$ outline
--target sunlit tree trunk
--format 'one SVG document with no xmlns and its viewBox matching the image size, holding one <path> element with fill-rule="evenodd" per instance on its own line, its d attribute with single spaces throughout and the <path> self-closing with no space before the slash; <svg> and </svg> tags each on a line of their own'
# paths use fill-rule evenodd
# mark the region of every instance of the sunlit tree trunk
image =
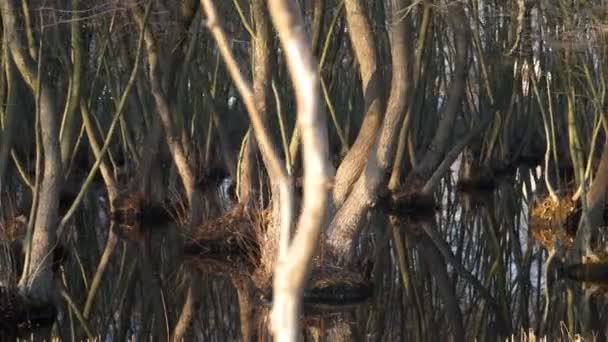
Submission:
<svg viewBox="0 0 608 342">
<path fill-rule="evenodd" d="M 384 116 L 385 99 L 383 89 L 384 81 L 378 63 L 377 48 L 368 13 L 363 1 L 359 0 L 345 0 L 345 7 L 349 33 L 353 50 L 359 64 L 364 100 L 365 113 L 361 128 L 354 143 L 338 168 L 334 188 L 334 204 L 338 208 L 343 204 L 363 169 L 369 153 L 376 140 L 378 132 Z"/>
<path fill-rule="evenodd" d="M 19 287 L 22 293 L 39 301 L 49 303 L 53 301 L 55 294 L 54 274 L 51 267 L 52 258 L 49 257 L 56 246 L 56 238 L 55 234 L 58 221 L 58 213 L 59 193 L 61 189 L 62 168 L 58 135 L 59 131 L 59 118 L 53 94 L 44 73 L 39 73 L 35 62 L 27 52 L 25 40 L 22 34 L 22 25 L 18 23 L 19 13 L 16 2 L 12 0 L 2 0 L 2 17 L 11 55 L 22 76 L 32 91 L 32 95 L 37 98 L 37 109 L 39 117 L 40 131 L 42 150 L 44 154 L 43 165 L 44 169 L 40 179 L 38 191 L 39 200 L 37 208 L 32 209 L 36 211 L 34 228 L 31 235 L 29 261 L 19 282 Z M 38 62 L 44 64 L 43 60 Z"/>
<path fill-rule="evenodd" d="M 354 262 L 355 240 L 364 221 L 366 214 L 375 201 L 380 190 L 388 184 L 388 173 L 392 165 L 400 129 L 411 94 L 412 84 L 412 69 L 413 43 L 411 23 L 411 17 L 402 14 L 409 4 L 408 0 L 391 1 L 393 7 L 392 12 L 390 33 L 391 37 L 392 71 L 393 72 L 390 95 L 380 133 L 378 138 L 373 138 L 372 152 L 365 160 L 364 172 L 360 174 L 344 204 L 337 212 L 330 223 L 327 242 L 333 256 L 339 263 L 348 265 Z M 340 177 L 348 177 L 338 171 L 336 183 L 340 182 Z M 362 130 L 369 129 L 363 125 Z"/>
<path fill-rule="evenodd" d="M 325 222 L 329 199 L 329 185 L 331 174 L 326 123 L 320 114 L 320 87 L 316 61 L 313 56 L 313 52 L 304 30 L 300 29 L 304 24 L 299 8 L 295 1 L 281 0 L 270 0 L 268 6 L 274 25 L 277 29 L 294 89 L 297 105 L 297 123 L 302 135 L 302 152 L 304 172 L 304 194 L 301 211 L 296 230 L 292 240 L 289 227 L 282 222 L 281 229 L 279 255 L 273 278 L 273 302 L 271 323 L 275 341 L 295 341 L 300 332 L 299 324 L 302 296 L 311 267 L 312 258 L 316 251 L 322 226 Z M 293 209 L 293 205 L 288 204 L 294 194 L 281 191 L 282 211 Z"/>
</svg>

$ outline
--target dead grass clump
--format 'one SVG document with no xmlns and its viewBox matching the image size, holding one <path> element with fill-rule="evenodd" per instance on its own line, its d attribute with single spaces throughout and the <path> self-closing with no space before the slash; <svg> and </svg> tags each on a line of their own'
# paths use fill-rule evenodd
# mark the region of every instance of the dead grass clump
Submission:
<svg viewBox="0 0 608 342">
<path fill-rule="evenodd" d="M 253 282 L 257 288 L 264 289 L 272 285 L 272 276 L 274 271 L 274 267 L 278 253 L 278 236 L 273 235 L 279 233 L 277 227 L 270 227 L 273 225 L 279 223 L 273 219 L 272 209 L 266 209 L 252 212 L 252 217 L 254 221 L 253 230 L 260 247 L 260 256 L 259 267 L 257 267 L 253 275 Z"/>
<path fill-rule="evenodd" d="M 166 227 L 167 224 L 174 221 L 174 217 L 170 213 L 165 204 L 155 202 L 141 192 L 127 192 L 119 196 L 113 203 L 112 208 L 111 218 L 114 223 L 114 229 L 117 234 L 125 239 L 135 241 L 140 241 L 144 239 L 147 234 L 155 230 Z"/>
<path fill-rule="evenodd" d="M 244 274 L 251 275 L 255 268 L 259 265 L 260 253 L 259 237 L 256 233 L 256 219 L 239 204 L 226 214 L 214 220 L 197 227 L 192 236 L 184 247 L 184 252 L 190 265 L 209 273 L 226 275 L 235 274 Z"/>
<path fill-rule="evenodd" d="M 0 241 L 5 241 L 9 242 L 21 239 L 26 235 L 27 227 L 27 217 L 24 215 L 16 215 L 0 221 Z"/>
<path fill-rule="evenodd" d="M 567 251 L 572 247 L 581 213 L 579 205 L 568 196 L 557 201 L 548 196 L 543 200 L 536 203 L 533 207 L 531 215 L 530 223 L 533 239 L 546 249 L 552 251 L 555 247 L 555 240 L 559 241 L 560 245 Z"/>
<path fill-rule="evenodd" d="M 188 269 L 192 270 L 194 269 L 204 274 L 229 278 L 250 277 L 252 272 L 246 261 L 228 254 L 216 254 L 212 255 L 203 255 L 197 256 L 191 255 L 187 255 L 184 260 L 184 266 Z"/>
<path fill-rule="evenodd" d="M 0 287 L 0 333 L 6 337 L 17 337 L 25 335 L 30 330 L 50 325 L 54 322 L 56 315 L 56 309 L 52 304 L 46 303 L 36 303 L 22 296 L 16 287 Z"/>
</svg>

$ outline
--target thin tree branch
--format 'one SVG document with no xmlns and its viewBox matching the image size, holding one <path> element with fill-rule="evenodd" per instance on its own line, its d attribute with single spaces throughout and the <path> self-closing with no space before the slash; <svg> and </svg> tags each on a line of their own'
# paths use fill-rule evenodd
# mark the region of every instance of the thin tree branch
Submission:
<svg viewBox="0 0 608 342">
<path fill-rule="evenodd" d="M 269 0 L 268 5 L 271 16 L 280 38 L 295 92 L 298 110 L 297 115 L 298 125 L 302 135 L 304 164 L 304 195 L 302 211 L 298 223 L 298 229 L 288 249 L 281 248 L 274 278 L 274 302 L 272 312 L 272 324 L 276 341 L 295 341 L 298 333 L 300 300 L 313 256 L 325 217 L 329 195 L 329 187 L 330 173 L 326 125 L 320 114 L 319 107 L 319 77 L 311 46 L 305 32 L 303 20 L 300 15 L 300 10 L 294 1 L 278 0 Z M 282 234 L 282 240 L 289 239 L 289 235 Z M 287 241 L 281 241 L 281 246 L 287 246 Z"/>
</svg>

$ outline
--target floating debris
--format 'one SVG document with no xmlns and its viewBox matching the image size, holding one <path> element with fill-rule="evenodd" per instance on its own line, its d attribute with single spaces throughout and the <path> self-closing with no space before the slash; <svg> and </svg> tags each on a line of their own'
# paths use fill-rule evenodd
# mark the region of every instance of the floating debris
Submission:
<svg viewBox="0 0 608 342">
<path fill-rule="evenodd" d="M 12 241 L 16 240 L 21 239 L 26 235 L 27 227 L 27 217 L 22 214 L 21 215 L 17 215 L 0 222 L 0 241 Z"/>
</svg>

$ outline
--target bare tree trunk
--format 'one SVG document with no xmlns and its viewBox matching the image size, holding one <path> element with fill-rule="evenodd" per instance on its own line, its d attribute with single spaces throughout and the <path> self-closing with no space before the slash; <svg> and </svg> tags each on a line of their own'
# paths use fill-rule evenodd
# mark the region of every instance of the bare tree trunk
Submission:
<svg viewBox="0 0 608 342">
<path fill-rule="evenodd" d="M 256 35 L 254 39 L 253 60 L 254 69 L 253 80 L 253 93 L 255 100 L 257 109 L 261 116 L 265 126 L 267 126 L 267 120 L 268 102 L 271 79 L 271 59 L 273 47 L 271 35 L 272 31 L 272 25 L 266 8 L 263 0 L 253 0 L 251 9 L 256 28 Z M 260 151 L 268 173 L 270 183 L 272 200 L 272 220 L 267 228 L 266 234 L 261 239 L 261 255 L 260 268 L 259 273 L 268 275 L 272 274 L 277 256 L 280 236 L 280 215 L 281 205 L 280 190 L 277 183 L 277 175 L 272 169 L 268 167 L 268 152 L 260 145 Z M 256 165 L 251 163 L 250 168 Z"/>
<path fill-rule="evenodd" d="M 586 249 L 591 248 L 591 238 L 604 221 L 604 214 L 607 200 L 608 184 L 608 142 L 605 142 L 599 165 L 593 182 L 589 188 L 586 198 L 587 204 L 586 221 L 576 233 L 576 245 L 572 252 L 570 257 L 577 262 L 583 256 L 591 251 Z"/>
<path fill-rule="evenodd" d="M 69 92 L 65 106 L 60 139 L 60 143 L 62 164 L 64 169 L 68 168 L 75 144 L 74 144 L 77 132 L 79 120 L 77 113 L 80 105 L 81 87 L 81 83 L 84 69 L 83 56 L 82 31 L 80 23 L 79 0 L 72 0 L 72 22 L 70 26 L 71 30 L 71 40 L 72 54 L 73 58 Z"/>
<path fill-rule="evenodd" d="M 264 250 L 261 272 L 264 277 L 264 272 L 272 269 L 274 259 L 273 250 L 276 255 L 276 247 L 271 244 L 276 243 L 279 234 L 289 234 L 293 219 L 293 190 L 292 179 L 287 173 L 284 165 L 280 158 L 275 145 L 272 140 L 265 123 L 264 116 L 256 102 L 256 94 L 242 74 L 236 60 L 229 47 L 229 43 L 223 30 L 212 1 L 208 0 L 201 0 L 202 7 L 207 17 L 207 24 L 216 41 L 229 73 L 243 99 L 249 115 L 254 133 L 267 170 L 272 183 L 273 221 L 270 225 L 261 244 Z M 264 89 L 262 84 L 259 89 Z"/>
<path fill-rule="evenodd" d="M 428 237 L 424 236 L 418 243 L 421 253 L 424 257 L 423 259 L 432 275 L 437 281 L 437 285 L 440 293 L 443 298 L 449 320 L 452 330 L 453 341 L 465 341 L 465 335 L 462 314 L 460 308 L 458 299 L 455 292 L 455 289 L 451 282 L 447 272 L 447 267 L 442 256 L 433 243 Z"/>
<path fill-rule="evenodd" d="M 333 198 L 336 208 L 340 207 L 346 199 L 351 190 L 353 183 L 357 180 L 363 169 L 369 153 L 376 140 L 377 134 L 383 119 L 384 109 L 383 78 L 379 69 L 376 45 L 367 11 L 361 0 L 345 0 L 345 6 L 349 32 L 353 49 L 359 64 L 363 90 L 365 114 L 359 133 L 353 145 L 338 168 L 335 181 Z"/>
<path fill-rule="evenodd" d="M 229 47 L 228 41 L 222 27 L 214 5 L 211 0 L 201 0 L 201 6 L 205 13 L 208 27 L 216 41 L 220 52 L 230 75 L 243 99 L 249 115 L 254 133 L 262 154 L 266 168 L 277 190 L 273 195 L 273 205 L 278 206 L 280 210 L 273 210 L 277 214 L 273 219 L 273 224 L 278 221 L 276 229 L 281 235 L 281 241 L 287 243 L 293 219 L 293 187 L 291 177 L 288 175 L 265 125 L 264 118 L 255 101 L 255 94 L 241 72 L 236 60 Z M 308 94 L 315 95 L 313 88 Z M 267 248 L 268 244 L 263 241 L 263 245 Z M 322 167 L 324 163 L 316 164 Z M 320 176 L 319 181 L 325 180 Z M 327 143 L 323 139 L 320 143 Z M 314 111 L 314 105 L 310 110 Z M 313 83 L 316 78 L 312 77 Z M 280 250 L 285 248 L 281 245 Z"/>
<path fill-rule="evenodd" d="M 455 49 L 456 53 L 454 61 L 454 70 L 449 90 L 448 91 L 446 104 L 442 109 L 441 119 L 433 139 L 424 157 L 417 167 L 415 173 L 427 179 L 442 160 L 452 136 L 456 115 L 460 111 L 465 89 L 466 79 L 468 71 L 467 63 L 468 49 L 468 27 L 463 3 L 454 2 L 450 6 L 449 16 L 454 34 Z"/>
<path fill-rule="evenodd" d="M 16 110 L 17 106 L 19 87 L 18 88 L 17 72 L 16 68 L 12 60 L 5 35 L 5 39 L 3 48 L 4 70 L 0 70 L 6 74 L 6 103 L 4 106 L 4 125 L 2 128 L 2 135 L 0 149 L 0 192 L 3 188 L 4 184 L 4 176 L 7 170 L 8 160 L 13 144 L 13 137 L 15 118 L 16 114 L 20 112 Z"/>
<path fill-rule="evenodd" d="M 388 181 L 387 176 L 392 163 L 402 121 L 405 115 L 412 88 L 412 72 L 413 40 L 411 32 L 411 18 L 407 16 L 403 17 L 403 13 L 409 4 L 409 1 L 393 0 L 391 24 L 391 48 L 393 67 L 393 73 L 390 96 L 388 101 L 387 110 L 380 135 L 373 147 L 373 152 L 366 159 L 365 170 L 354 185 L 353 190 L 334 217 L 327 232 L 330 252 L 339 264 L 349 264 L 354 262 L 354 242 L 366 214 L 373 203 L 380 189 L 385 186 Z M 336 177 L 340 178 L 339 172 Z"/>
<path fill-rule="evenodd" d="M 137 4 L 133 4 L 133 12 L 135 20 L 144 34 L 148 56 L 149 68 L 149 80 L 156 107 L 164 130 L 166 141 L 186 192 L 189 208 L 189 224 L 193 227 L 199 225 L 202 219 L 202 202 L 201 194 L 195 188 L 195 177 L 186 155 L 186 148 L 182 145 L 178 135 L 175 131 L 168 99 L 162 85 L 162 76 L 160 67 L 164 61 L 159 53 L 157 42 L 151 30 L 145 26 L 144 16 L 139 9 Z M 195 276 L 191 276 L 186 301 L 172 337 L 174 341 L 182 340 L 194 314 L 195 304 L 198 300 L 198 280 Z M 170 80 L 173 75 L 168 75 Z M 171 71 L 172 64 L 169 65 Z M 172 81 L 167 81 L 170 85 Z"/>
<path fill-rule="evenodd" d="M 304 195 L 302 209 L 296 233 L 290 244 L 290 232 L 282 230 L 278 261 L 273 282 L 273 304 L 271 321 L 276 341 L 296 341 L 299 331 L 299 317 L 302 293 L 310 269 L 312 257 L 315 252 L 328 205 L 330 172 L 327 132 L 326 125 L 320 114 L 319 78 L 312 50 L 304 31 L 302 28 L 304 24 L 298 7 L 294 1 L 280 0 L 269 0 L 268 5 L 271 16 L 279 35 L 294 88 L 298 109 L 297 118 L 298 126 L 302 135 L 304 175 Z M 282 201 L 288 199 L 281 196 Z"/>
<path fill-rule="evenodd" d="M 61 158 L 58 135 L 59 131 L 58 123 L 59 117 L 51 90 L 43 74 L 38 72 L 35 62 L 27 52 L 25 41 L 17 26 L 17 7 L 14 0 L 3 0 L 1 3 L 4 28 L 11 53 L 16 65 L 34 95 L 39 94 L 38 107 L 42 148 L 44 153 L 44 169 L 41 179 L 39 190 L 39 201 L 36 210 L 34 230 L 31 239 L 30 257 L 19 283 L 20 292 L 39 301 L 51 303 L 56 293 L 51 264 L 52 260 L 50 256 L 56 245 L 56 237 L 55 233 L 58 221 L 58 206 L 62 175 Z"/>
<path fill-rule="evenodd" d="M 238 185 L 238 194 L 239 202 L 248 207 L 253 204 L 253 195 L 255 186 L 256 172 L 256 166 L 257 146 L 255 138 L 252 134 L 248 134 L 243 140 L 242 145 L 243 152 L 242 153 L 242 157 L 239 161 L 238 178 L 239 176 Z"/>
<path fill-rule="evenodd" d="M 143 31 L 148 55 L 149 67 L 149 78 L 152 92 L 156 106 L 165 134 L 166 140 L 179 173 L 185 190 L 190 208 L 190 220 L 197 220 L 195 216 L 199 216 L 200 197 L 195 192 L 195 178 L 184 149 L 179 138 L 174 129 L 168 100 L 162 87 L 162 77 L 160 67 L 162 60 L 158 50 L 158 46 L 155 38 L 149 28 L 145 27 L 143 14 L 139 9 L 137 4 L 132 7 L 135 20 Z"/>
</svg>

